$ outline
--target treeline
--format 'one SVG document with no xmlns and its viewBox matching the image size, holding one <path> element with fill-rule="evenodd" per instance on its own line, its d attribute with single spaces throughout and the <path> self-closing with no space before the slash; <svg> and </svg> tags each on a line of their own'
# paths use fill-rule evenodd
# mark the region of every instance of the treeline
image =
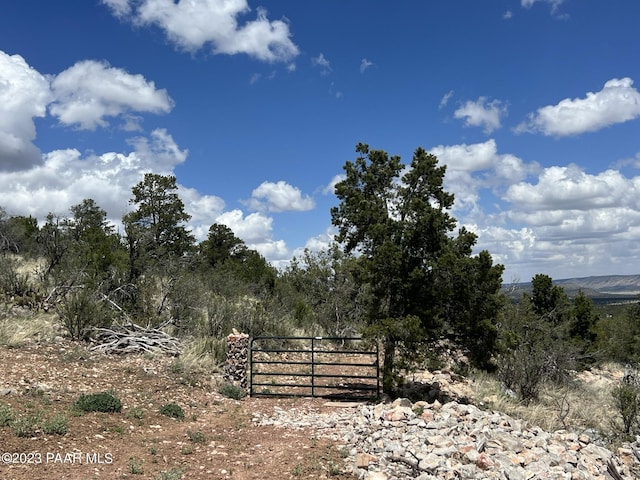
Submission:
<svg viewBox="0 0 640 480">
<path fill-rule="evenodd" d="M 568 371 L 606 360 L 636 361 L 640 353 L 640 304 L 634 304 L 621 316 L 598 315 L 591 301 L 582 293 L 571 299 L 547 275 L 534 276 L 532 292 L 513 303 L 501 290 L 503 265 L 496 265 L 488 251 L 472 252 L 478 237 L 463 228 L 455 232 L 456 221 L 449 213 L 455 198 L 443 189 L 445 167 L 423 149 L 417 149 L 409 166 L 383 152 L 359 143 L 357 160 L 345 164 L 345 179 L 335 187 L 339 203 L 330 213 L 338 233 L 334 244 L 322 252 L 307 251 L 279 272 L 224 225 L 211 224 L 207 238 L 198 243 L 186 226 L 190 218 L 177 192 L 176 177 L 149 173 L 132 189 L 131 210 L 122 217 L 123 233 L 108 222 L 106 212 L 91 198 L 71 207 L 65 217 L 51 213 L 41 222 L 34 217 L 12 216 L 0 208 L 0 294 L 4 304 L 55 311 L 71 339 L 87 340 L 95 328 L 129 323 L 164 328 L 198 346 L 200 353 L 224 360 L 224 339 L 234 328 L 252 335 L 371 336 L 384 343 L 383 388 L 391 393 L 402 383 L 403 373 L 423 362 L 434 362 L 444 350 L 456 350 L 467 360 L 460 367 L 495 371 L 505 384 L 525 400 L 535 398 L 543 380 L 561 381 Z"/>
</svg>

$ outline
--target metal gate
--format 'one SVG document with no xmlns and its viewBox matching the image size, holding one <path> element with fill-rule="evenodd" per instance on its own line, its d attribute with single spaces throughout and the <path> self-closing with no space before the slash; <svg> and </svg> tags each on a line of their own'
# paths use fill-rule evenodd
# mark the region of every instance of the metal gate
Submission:
<svg viewBox="0 0 640 480">
<path fill-rule="evenodd" d="M 304 396 L 356 400 L 365 400 L 378 399 L 380 388 L 379 348 L 377 342 L 367 343 L 361 338 L 313 337 L 254 337 L 250 344 L 250 373 L 249 380 L 251 396 Z"/>
</svg>

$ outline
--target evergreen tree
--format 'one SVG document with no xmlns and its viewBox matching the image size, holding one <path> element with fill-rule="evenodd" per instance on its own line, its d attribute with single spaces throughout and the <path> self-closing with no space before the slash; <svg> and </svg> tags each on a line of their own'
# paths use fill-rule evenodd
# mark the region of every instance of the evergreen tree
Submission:
<svg viewBox="0 0 640 480">
<path fill-rule="evenodd" d="M 486 251 L 475 262 L 484 273 L 469 277 L 464 266 L 471 256 L 475 235 L 462 229 L 455 238 L 452 234 L 457 221 L 449 213 L 455 197 L 443 189 L 446 166 L 438 166 L 437 157 L 418 147 L 405 174 L 400 177 L 405 168 L 398 156 L 391 156 L 381 150 L 370 150 L 367 144 L 357 144 L 356 151 L 359 155 L 356 160 L 345 163 L 346 178 L 337 184 L 335 191 L 341 203 L 331 211 L 333 224 L 338 228 L 337 241 L 343 245 L 346 252 L 359 254 L 374 299 L 369 314 L 369 323 L 384 339 L 383 385 L 386 391 L 392 390 L 397 376 L 394 366 L 398 347 L 404 353 L 413 354 L 418 344 L 426 339 L 436 339 L 446 326 L 454 338 L 465 339 L 495 321 L 495 308 L 482 306 L 486 298 L 469 298 L 476 282 L 491 277 L 484 287 L 489 296 L 485 301 L 493 302 L 501 283 L 502 266 L 493 264 L 490 256 Z M 451 286 L 470 281 L 470 287 L 456 292 Z M 482 357 L 483 363 L 492 352 L 488 348 Z M 467 345 L 478 351 L 470 342 L 463 341 Z"/>
</svg>

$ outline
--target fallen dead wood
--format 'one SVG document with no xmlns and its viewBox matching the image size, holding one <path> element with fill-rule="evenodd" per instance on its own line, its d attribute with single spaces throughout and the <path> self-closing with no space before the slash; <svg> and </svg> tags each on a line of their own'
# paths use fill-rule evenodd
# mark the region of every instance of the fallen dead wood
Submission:
<svg viewBox="0 0 640 480">
<path fill-rule="evenodd" d="M 112 328 L 95 328 L 93 331 L 93 337 L 92 341 L 94 345 L 90 347 L 90 350 L 108 354 L 150 353 L 176 356 L 180 354 L 182 350 L 178 339 L 169 335 L 161 330 L 152 328 L 145 328 L 132 323 L 126 326 L 120 326 Z"/>
</svg>

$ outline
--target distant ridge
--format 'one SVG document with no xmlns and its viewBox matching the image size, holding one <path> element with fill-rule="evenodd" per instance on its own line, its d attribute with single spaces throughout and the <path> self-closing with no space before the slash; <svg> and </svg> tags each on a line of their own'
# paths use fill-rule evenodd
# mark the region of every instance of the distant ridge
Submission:
<svg viewBox="0 0 640 480">
<path fill-rule="evenodd" d="M 566 290 L 568 286 L 575 286 L 584 290 L 594 290 L 600 293 L 604 293 L 632 295 L 636 295 L 640 294 L 640 275 L 611 275 L 607 276 L 596 276 L 577 278 L 562 279 L 554 282 L 555 284 L 563 286 Z"/>
<path fill-rule="evenodd" d="M 581 290 L 587 297 L 599 302 L 628 301 L 635 300 L 640 293 L 640 274 L 636 275 L 618 275 L 596 276 L 572 278 L 553 280 L 554 285 L 562 286 L 567 294 L 572 298 Z M 511 297 L 518 297 L 524 292 L 531 290 L 531 282 L 524 282 L 511 285 L 505 285 L 504 289 L 508 291 Z"/>
</svg>

